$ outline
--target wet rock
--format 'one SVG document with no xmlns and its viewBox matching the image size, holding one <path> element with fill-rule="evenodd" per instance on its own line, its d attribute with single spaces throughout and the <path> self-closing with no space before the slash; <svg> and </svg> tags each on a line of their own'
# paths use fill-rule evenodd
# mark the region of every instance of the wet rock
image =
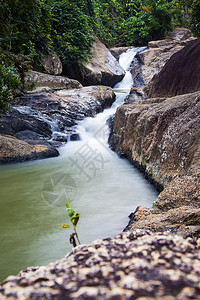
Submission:
<svg viewBox="0 0 200 300">
<path fill-rule="evenodd" d="M 148 88 L 149 91 L 148 96 L 151 97 L 169 97 L 182 94 L 186 94 L 192 92 L 200 90 L 200 39 L 189 42 L 183 49 L 182 49 L 173 55 L 167 62 L 163 68 L 153 79 Z"/>
<path fill-rule="evenodd" d="M 195 226 L 195 232 L 199 229 L 200 211 L 200 192 L 199 188 L 200 168 L 200 145 L 199 141 L 200 131 L 200 101 L 199 92 L 170 98 L 159 98 L 136 102 L 128 105 L 124 105 L 118 108 L 113 122 L 113 126 L 110 138 L 111 147 L 120 154 L 125 156 L 137 167 L 144 172 L 150 181 L 156 183 L 159 189 L 164 188 L 150 211 L 148 217 L 144 214 L 142 219 L 133 222 L 132 228 L 150 228 L 154 229 L 162 227 L 166 229 L 173 228 L 177 222 L 182 225 L 177 227 L 179 233 L 188 235 L 192 234 Z M 196 209 L 196 213 L 194 215 L 194 209 Z M 187 208 L 182 210 L 183 206 Z M 165 223 L 163 219 L 167 220 Z"/>
<path fill-rule="evenodd" d="M 119 58 L 122 53 L 127 51 L 129 49 L 133 47 L 114 47 L 109 49 L 112 55 L 118 60 L 119 60 Z"/>
<path fill-rule="evenodd" d="M 62 142 L 67 142 L 68 139 L 67 135 L 60 132 L 54 132 L 53 131 L 52 140 Z"/>
<path fill-rule="evenodd" d="M 146 85 L 150 82 L 154 75 L 161 71 L 162 68 L 172 55 L 180 50 L 190 41 L 195 39 L 195 38 L 191 36 L 191 32 L 187 29 L 183 28 L 176 28 L 175 30 L 167 39 L 163 40 L 155 41 L 151 41 L 148 45 L 149 49 L 148 49 L 141 53 L 141 55 L 143 62 L 142 68 L 144 83 Z"/>
<path fill-rule="evenodd" d="M 17 138 L 21 140 L 40 140 L 38 139 L 42 138 L 42 136 L 31 130 L 23 130 L 25 131 L 20 131 L 14 135 Z"/>
<path fill-rule="evenodd" d="M 137 230 L 138 231 L 120 234 L 114 238 L 94 241 L 91 245 L 82 245 L 74 248 L 72 252 L 62 259 L 46 266 L 30 268 L 21 272 L 16 276 L 9 276 L 0 286 L 0 299 L 18 299 L 22 300 L 29 299 L 107 299 L 159 299 L 174 300 L 199 299 L 200 287 L 199 288 L 200 264 L 199 260 L 200 250 L 199 240 L 195 241 L 190 238 L 185 240 L 180 236 L 167 233 L 153 233 L 149 231 Z"/>
<path fill-rule="evenodd" d="M 88 63 L 84 64 L 75 64 L 71 66 L 65 66 L 64 73 L 70 78 L 76 79 L 80 82 L 85 86 L 92 85 L 104 85 L 113 87 L 117 82 L 121 81 L 125 74 L 125 72 L 119 64 L 115 58 L 100 40 L 97 39 L 93 46 L 91 58 Z"/>
<path fill-rule="evenodd" d="M 78 133 L 74 133 L 70 135 L 70 140 L 72 141 L 76 141 L 80 140 L 80 135 Z"/>
<path fill-rule="evenodd" d="M 36 141 L 40 144 L 52 146 L 54 148 L 59 146 L 66 142 L 71 137 L 73 140 L 78 139 L 78 134 L 72 127 L 85 117 L 92 117 L 105 108 L 111 106 L 115 99 L 114 93 L 110 87 L 100 86 L 92 86 L 78 89 L 43 92 L 25 94 L 24 96 L 19 99 L 19 105 L 13 108 L 13 110 L 3 116 L 0 125 L 0 133 L 14 136 L 31 144 L 31 145 L 35 145 Z"/>
<path fill-rule="evenodd" d="M 56 76 L 29 70 L 29 71 L 24 73 L 23 84 L 23 91 L 26 92 L 38 92 L 38 91 L 54 89 L 55 90 L 66 89 L 70 89 L 79 88 L 83 86 L 76 80 L 70 79 L 66 77 L 62 76 Z"/>
<path fill-rule="evenodd" d="M 29 160 L 41 159 L 46 158 L 58 156 L 58 151 L 47 146 L 43 145 L 36 145 L 34 146 L 29 144 L 14 137 L 0 134 L 0 164 L 9 163 L 14 163 L 21 162 Z"/>
<path fill-rule="evenodd" d="M 7 134 L 15 136 L 20 139 L 24 140 L 29 139 L 37 139 L 41 137 L 42 139 L 47 138 L 47 139 L 51 137 L 51 128 L 49 124 L 40 116 L 35 113 L 35 111 L 29 108 L 21 107 L 20 108 L 16 107 L 15 108 L 4 116 L 2 118 L 0 122 L 0 133 L 5 134 Z"/>
</svg>

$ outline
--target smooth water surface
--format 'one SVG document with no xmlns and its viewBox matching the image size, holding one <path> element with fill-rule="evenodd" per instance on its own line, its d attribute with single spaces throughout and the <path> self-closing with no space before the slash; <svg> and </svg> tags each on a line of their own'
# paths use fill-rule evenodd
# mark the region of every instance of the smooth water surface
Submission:
<svg viewBox="0 0 200 300">
<path fill-rule="evenodd" d="M 116 88 L 117 99 L 113 106 L 94 118 L 87 118 L 81 122 L 77 128 L 82 140 L 68 143 L 60 149 L 60 157 L 19 164 L 0 166 L 0 281 L 10 274 L 15 274 L 29 266 L 43 265 L 62 257 L 72 249 L 68 240 L 70 229 L 60 229 L 59 225 L 68 222 L 67 215 L 63 201 L 70 197 L 71 207 L 82 214 L 78 226 L 79 237 L 82 243 L 90 243 L 96 239 L 112 236 L 122 231 L 128 222 L 128 215 L 139 205 L 150 207 L 157 196 L 157 192 L 138 170 L 133 167 L 127 160 L 120 158 L 110 150 L 107 143 L 108 131 L 107 120 L 115 111 L 117 106 L 121 104 L 128 93 L 131 86 L 131 79 L 129 75 L 122 85 L 118 84 Z"/>
</svg>

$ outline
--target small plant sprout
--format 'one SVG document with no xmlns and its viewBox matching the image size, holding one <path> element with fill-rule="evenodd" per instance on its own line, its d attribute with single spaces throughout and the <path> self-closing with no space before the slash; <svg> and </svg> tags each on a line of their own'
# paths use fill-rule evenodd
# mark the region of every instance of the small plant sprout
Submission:
<svg viewBox="0 0 200 300">
<path fill-rule="evenodd" d="M 77 246 L 76 238 L 77 240 L 79 245 L 81 244 L 79 239 L 76 227 L 78 223 L 80 215 L 81 215 L 80 213 L 76 212 L 72 209 L 70 207 L 69 199 L 68 197 L 67 202 L 63 201 L 64 202 L 66 206 L 66 210 L 68 211 L 68 214 L 70 218 L 70 222 L 72 223 L 72 226 L 68 225 L 69 224 L 64 224 L 58 227 L 60 228 L 64 228 L 73 229 L 74 231 L 70 236 L 69 242 L 74 245 L 72 246 L 75 247 Z"/>
</svg>

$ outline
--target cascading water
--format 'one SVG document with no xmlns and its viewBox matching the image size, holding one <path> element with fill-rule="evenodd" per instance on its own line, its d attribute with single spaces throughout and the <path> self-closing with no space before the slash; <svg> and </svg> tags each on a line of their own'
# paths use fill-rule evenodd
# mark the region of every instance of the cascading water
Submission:
<svg viewBox="0 0 200 300">
<path fill-rule="evenodd" d="M 123 104 L 125 97 L 129 94 L 130 90 L 133 86 L 133 78 L 129 69 L 132 62 L 134 58 L 137 53 L 143 51 L 147 47 L 139 47 L 137 48 L 128 49 L 127 52 L 121 54 L 119 61 L 120 65 L 123 67 L 126 72 L 124 77 L 121 82 L 117 83 L 114 88 L 116 96 L 116 100 L 113 104 L 112 107 L 105 110 L 93 118 L 90 117 L 85 119 L 77 125 L 77 130 L 81 137 L 81 143 L 84 141 L 97 142 L 97 148 L 98 146 L 98 136 L 104 134 L 101 137 L 101 141 L 107 149 L 105 150 L 110 152 L 109 147 L 107 143 L 108 133 L 109 130 L 107 124 L 106 126 L 106 121 L 110 116 L 114 114 L 116 110 L 119 105 Z M 76 147 L 79 147 L 79 143 L 77 143 Z M 63 149 L 68 149 L 68 145 Z M 64 155 L 65 150 L 61 152 Z M 74 148 L 74 145 L 71 147 Z"/>
<path fill-rule="evenodd" d="M 79 235 L 82 243 L 89 243 L 96 239 L 114 235 L 123 230 L 128 222 L 128 216 L 138 205 L 151 206 L 157 195 L 156 191 L 132 165 L 124 159 L 120 159 L 116 154 L 109 149 L 107 141 L 108 133 L 107 119 L 113 115 L 118 105 L 122 104 L 133 83 L 131 75 L 127 71 L 123 81 L 115 86 L 116 100 L 112 107 L 99 114 L 94 118 L 87 118 L 79 123 L 77 127 L 80 137 L 80 141 L 69 142 L 59 150 L 61 155 L 57 158 L 12 165 L 2 166 L 0 170 L 0 225 L 1 229 L 0 236 L 0 254 L 1 258 L 0 267 L 0 280 L 11 274 L 16 273 L 27 266 L 45 264 L 64 256 L 71 248 L 68 239 L 70 231 L 57 228 L 62 224 L 67 222 L 67 216 L 62 199 L 70 198 L 72 208 L 82 214 L 78 226 Z M 120 56 L 120 63 L 128 70 L 134 55 L 142 49 L 135 48 Z"/>
</svg>

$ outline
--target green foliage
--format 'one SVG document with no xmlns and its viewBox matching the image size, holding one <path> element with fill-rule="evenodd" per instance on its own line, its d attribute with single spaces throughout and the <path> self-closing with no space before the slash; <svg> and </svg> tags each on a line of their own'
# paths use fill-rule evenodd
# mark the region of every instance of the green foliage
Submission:
<svg viewBox="0 0 200 300">
<path fill-rule="evenodd" d="M 111 0 L 104 1 L 100 0 L 97 0 L 95 5 L 94 6 L 94 10 L 95 20 L 93 28 L 97 36 L 108 46 L 120 45 L 121 43 L 120 38 L 122 35 L 122 25 L 124 18 L 124 9 L 123 5 L 121 1 Z"/>
<path fill-rule="evenodd" d="M 151 0 L 147 1 L 136 1 L 127 3 L 127 17 L 124 22 L 123 25 L 124 38 L 127 45 L 144 45 L 148 43 L 148 41 L 153 40 L 160 39 L 164 38 L 167 33 L 173 29 L 172 18 L 171 4 L 164 1 L 156 1 Z"/>
<path fill-rule="evenodd" d="M 61 58 L 64 64 L 72 64 L 78 61 L 82 61 L 86 60 L 90 52 L 91 47 L 94 40 L 91 29 L 88 22 L 88 18 L 75 3 L 69 0 L 64 0 L 60 1 L 54 1 L 52 8 L 52 14 L 53 18 L 52 27 L 54 32 L 53 39 L 54 48 L 57 53 Z"/>
<path fill-rule="evenodd" d="M 11 51 L 15 53 L 19 53 L 34 55 L 35 53 L 34 37 L 38 34 L 38 27 L 40 14 L 39 1 L 37 0 L 11 0 L 3 1 L 5 0 L 0 0 L 0 21 L 2 25 L 2 30 L 0 33 L 0 45 L 1 49 Z"/>
<path fill-rule="evenodd" d="M 153 39 L 162 39 L 176 25 L 180 26 L 184 25 L 191 26 L 195 34 L 199 35 L 199 0 L 91 0 L 0 0 L 0 21 L 1 25 L 0 38 L 0 50 L 7 51 L 25 56 L 31 59 L 41 58 L 45 54 L 53 50 L 59 55 L 65 65 L 87 60 L 90 54 L 90 50 L 94 40 L 94 35 L 97 35 L 108 47 L 113 46 L 144 45 L 149 41 Z"/>
<path fill-rule="evenodd" d="M 60 228 L 62 228 L 73 229 L 74 231 L 70 236 L 70 243 L 72 243 L 75 248 L 76 245 L 76 238 L 78 242 L 80 245 L 80 242 L 76 228 L 77 224 L 78 224 L 79 218 L 81 214 L 77 212 L 70 208 L 69 198 L 66 203 L 65 201 L 66 209 L 68 213 L 72 227 L 66 223 L 60 226 Z"/>
<path fill-rule="evenodd" d="M 20 86 L 20 82 L 16 76 L 14 67 L 6 67 L 4 63 L 1 63 L 0 66 L 0 114 L 4 114 L 5 113 L 11 108 L 11 104 L 13 100 L 13 93 L 12 95 L 13 90 L 19 88 Z"/>
</svg>

